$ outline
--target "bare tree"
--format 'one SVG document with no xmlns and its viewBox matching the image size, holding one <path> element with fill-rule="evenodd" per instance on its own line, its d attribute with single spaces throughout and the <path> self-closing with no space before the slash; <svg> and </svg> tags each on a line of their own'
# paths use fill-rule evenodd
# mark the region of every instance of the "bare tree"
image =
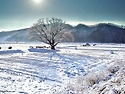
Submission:
<svg viewBox="0 0 125 94">
<path fill-rule="evenodd" d="M 33 25 L 29 33 L 30 33 L 31 39 L 34 39 L 45 43 L 50 45 L 51 47 L 51 49 L 55 50 L 55 46 L 59 43 L 63 41 L 64 42 L 69 41 L 73 41 L 73 38 L 71 32 L 67 31 L 65 28 L 65 22 L 62 20 L 57 18 L 53 18 L 51 19 L 45 19 L 45 20 L 43 19 L 39 19 L 37 23 Z"/>
</svg>

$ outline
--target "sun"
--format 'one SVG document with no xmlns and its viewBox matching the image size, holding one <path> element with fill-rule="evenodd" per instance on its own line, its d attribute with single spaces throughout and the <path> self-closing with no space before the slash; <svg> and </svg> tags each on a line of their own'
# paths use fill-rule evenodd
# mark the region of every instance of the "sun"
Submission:
<svg viewBox="0 0 125 94">
<path fill-rule="evenodd" d="M 35 3 L 39 3 L 43 0 L 34 0 Z"/>
</svg>

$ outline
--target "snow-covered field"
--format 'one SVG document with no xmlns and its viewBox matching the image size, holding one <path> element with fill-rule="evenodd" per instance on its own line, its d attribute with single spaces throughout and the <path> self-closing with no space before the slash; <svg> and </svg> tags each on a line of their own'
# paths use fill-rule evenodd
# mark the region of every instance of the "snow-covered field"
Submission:
<svg viewBox="0 0 125 94">
<path fill-rule="evenodd" d="M 94 78 L 97 74 L 106 75 L 106 74 L 105 70 L 109 70 L 112 74 L 108 75 L 103 78 L 110 76 L 105 82 L 103 79 L 103 85 L 108 84 L 107 82 L 115 76 L 114 74 L 122 67 L 122 70 L 123 74 L 122 85 L 119 86 L 121 90 L 124 94 L 125 86 L 125 62 L 124 64 L 125 58 L 125 44 L 105 44 L 97 43 L 97 45 L 93 46 L 93 44 L 89 44 L 92 46 L 83 46 L 84 43 L 62 43 L 57 46 L 55 52 L 50 49 L 45 49 L 47 48 L 42 49 L 30 48 L 30 46 L 36 47 L 37 46 L 43 46 L 46 44 L 38 43 L 7 43 L 9 44 L 3 43 L 5 44 L 0 44 L 1 49 L 0 50 L 0 94 L 83 94 L 82 88 L 84 90 L 86 85 L 86 92 L 88 93 L 84 93 L 85 94 L 98 94 L 99 93 L 95 92 L 97 88 L 101 86 L 99 82 L 93 82 L 95 83 L 90 82 L 90 78 Z M 103 91 L 106 89 L 102 87 L 102 90 L 100 90 L 104 92 L 99 94 L 116 94 L 118 93 L 112 93 L 110 92 L 115 92 L 115 86 L 111 91 L 110 89 L 107 93 Z M 87 81 L 85 82 L 88 84 L 84 85 L 82 83 L 86 84 L 82 81 Z M 12 49 L 8 49 L 9 46 L 12 46 Z M 118 62 L 123 62 L 119 64 Z M 113 68 L 113 73 L 111 70 Z M 94 86 L 95 84 L 99 86 Z M 96 93 L 94 93 L 90 92 L 92 91 Z M 95 87 L 94 89 L 91 87 Z M 85 77 L 86 79 L 83 78 Z M 76 89 L 78 90 L 73 90 Z"/>
</svg>

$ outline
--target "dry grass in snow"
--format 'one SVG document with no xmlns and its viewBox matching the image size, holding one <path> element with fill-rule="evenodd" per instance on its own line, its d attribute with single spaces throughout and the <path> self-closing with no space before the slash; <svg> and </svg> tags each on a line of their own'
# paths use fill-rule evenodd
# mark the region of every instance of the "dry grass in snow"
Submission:
<svg viewBox="0 0 125 94">
<path fill-rule="evenodd" d="M 109 66 L 105 69 L 107 70 L 100 71 L 95 73 L 93 72 L 91 73 L 87 73 L 89 74 L 85 76 L 81 76 L 74 79 L 68 83 L 66 87 L 64 87 L 64 89 L 58 92 L 61 94 L 125 94 L 125 66 L 124 61 L 120 61 L 122 62 L 111 62 Z"/>
</svg>

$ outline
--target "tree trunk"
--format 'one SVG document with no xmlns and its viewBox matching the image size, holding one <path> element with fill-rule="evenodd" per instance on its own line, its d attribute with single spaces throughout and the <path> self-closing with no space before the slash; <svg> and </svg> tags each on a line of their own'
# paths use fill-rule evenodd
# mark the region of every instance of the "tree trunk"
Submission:
<svg viewBox="0 0 125 94">
<path fill-rule="evenodd" d="M 55 46 L 51 46 L 51 49 L 54 50 L 55 50 Z"/>
</svg>

